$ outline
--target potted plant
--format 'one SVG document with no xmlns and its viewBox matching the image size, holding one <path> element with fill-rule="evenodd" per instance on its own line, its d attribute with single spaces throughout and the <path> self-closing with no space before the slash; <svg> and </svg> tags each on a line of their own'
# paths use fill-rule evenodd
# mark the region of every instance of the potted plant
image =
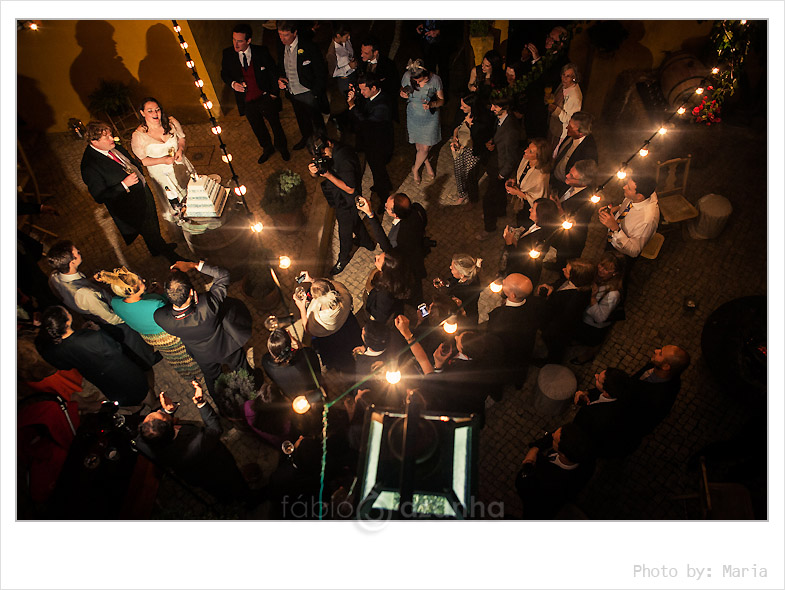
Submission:
<svg viewBox="0 0 785 590">
<path fill-rule="evenodd" d="M 267 180 L 263 197 L 260 203 L 262 210 L 272 218 L 277 228 L 282 231 L 289 232 L 295 231 L 303 225 L 305 219 L 303 208 L 307 198 L 307 188 L 301 176 L 295 172 L 287 169 L 273 173 Z"/>
<path fill-rule="evenodd" d="M 133 108 L 130 102 L 130 88 L 125 84 L 119 81 L 99 79 L 99 87 L 88 96 L 90 111 L 94 113 L 105 113 L 110 116 L 119 116 L 124 114 Z"/>
<path fill-rule="evenodd" d="M 271 269 L 272 253 L 262 245 L 260 241 L 256 241 L 251 246 L 247 263 L 246 273 L 243 278 L 242 288 L 245 295 L 258 300 L 260 309 L 269 309 L 275 307 L 279 302 L 276 286 L 272 276 Z"/>
<path fill-rule="evenodd" d="M 245 402 L 255 398 L 259 393 L 255 386 L 253 378 L 246 370 L 241 369 L 232 372 L 221 374 L 216 381 L 216 397 L 215 401 L 222 416 L 240 430 L 250 430 L 245 417 Z"/>
<path fill-rule="evenodd" d="M 485 54 L 494 48 L 494 36 L 491 32 L 493 21 L 483 20 L 472 20 L 469 24 L 469 40 L 474 53 L 474 58 L 475 66 L 480 64 Z"/>
</svg>

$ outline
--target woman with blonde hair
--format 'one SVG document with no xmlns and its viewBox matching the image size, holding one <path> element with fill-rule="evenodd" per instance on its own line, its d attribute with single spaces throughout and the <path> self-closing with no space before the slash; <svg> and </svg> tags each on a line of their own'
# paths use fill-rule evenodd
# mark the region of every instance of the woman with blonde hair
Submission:
<svg viewBox="0 0 785 590">
<path fill-rule="evenodd" d="M 450 267 L 451 277 L 445 282 L 438 278 L 434 280 L 434 286 L 438 288 L 444 288 L 449 296 L 458 299 L 464 310 L 469 321 L 477 323 L 479 317 L 478 300 L 483 287 L 480 282 L 480 271 L 482 263 L 482 258 L 477 258 L 465 253 L 458 253 L 453 255 Z"/>
<path fill-rule="evenodd" d="M 98 281 L 108 284 L 115 295 L 112 299 L 111 306 L 115 313 L 140 335 L 145 342 L 155 348 L 180 375 L 188 383 L 201 377 L 201 372 L 197 364 L 187 351 L 180 338 L 164 331 L 153 319 L 154 311 L 168 302 L 164 296 L 154 293 L 148 293 L 145 280 L 125 267 L 121 267 L 110 271 L 100 271 L 93 277 Z"/>
<path fill-rule="evenodd" d="M 534 138 L 529 141 L 529 145 L 525 151 L 517 170 L 514 178 L 508 179 L 505 184 L 506 193 L 513 197 L 514 209 L 517 213 L 516 220 L 518 226 L 526 225 L 530 208 L 536 200 L 547 197 L 550 175 L 552 168 L 552 157 L 548 141 L 543 138 Z"/>
</svg>

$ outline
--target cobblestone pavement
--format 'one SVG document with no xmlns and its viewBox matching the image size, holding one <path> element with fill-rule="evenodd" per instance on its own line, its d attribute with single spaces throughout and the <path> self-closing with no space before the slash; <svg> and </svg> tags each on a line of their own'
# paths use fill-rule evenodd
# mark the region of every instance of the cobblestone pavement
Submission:
<svg viewBox="0 0 785 590">
<path fill-rule="evenodd" d="M 700 349 L 700 334 L 707 316 L 722 303 L 745 295 L 766 294 L 766 237 L 765 130 L 727 123 L 709 128 L 680 123 L 665 139 L 656 138 L 650 157 L 662 160 L 691 153 L 693 158 L 686 196 L 694 202 L 702 195 L 716 192 L 730 199 L 735 210 L 723 234 L 711 241 L 684 240 L 676 230 L 668 233 L 658 260 L 641 260 L 636 266 L 628 298 L 626 321 L 616 324 L 595 362 L 574 369 L 580 388 L 589 384 L 595 371 L 614 365 L 632 373 L 646 362 L 653 349 L 669 342 L 682 346 L 692 354 L 692 364 L 683 377 L 682 391 L 670 415 L 632 456 L 623 461 L 601 463 L 595 476 L 577 500 L 575 514 L 594 519 L 684 519 L 684 505 L 672 496 L 697 490 L 698 474 L 685 468 L 690 455 L 711 441 L 726 439 L 738 432 L 750 417 L 750 404 L 743 392 L 730 397 L 717 386 L 703 361 Z M 429 209 L 429 233 L 439 244 L 425 262 L 430 278 L 447 271 L 452 254 L 459 251 L 482 257 L 484 279 L 493 280 L 501 252 L 501 236 L 479 243 L 472 236 L 482 228 L 481 206 L 456 206 L 451 154 L 443 142 L 431 151 L 437 178 L 416 186 L 410 175 L 415 152 L 405 139 L 405 116 L 401 107 L 401 124 L 396 130 L 397 149 L 389 170 L 395 186 Z M 83 254 L 86 273 L 118 265 L 117 234 L 103 207 L 96 207 L 80 179 L 79 164 L 84 145 L 62 133 L 37 142 L 36 160 L 41 167 L 39 184 L 57 194 L 51 203 L 64 214 L 57 219 L 40 218 L 40 225 L 76 242 Z M 530 441 L 572 419 L 572 411 L 550 419 L 538 415 L 531 404 L 538 370 L 533 367 L 522 391 L 507 390 L 502 401 L 490 406 L 481 436 L 479 467 L 479 501 L 504 503 L 506 518 L 518 518 L 521 507 L 512 483 Z M 263 167 L 255 163 L 260 151 L 246 122 L 234 114 L 220 119 L 238 176 L 248 186 L 247 200 L 252 211 L 265 221 L 264 243 L 276 254 L 287 254 L 295 261 L 290 269 L 279 272 L 287 298 L 300 268 L 318 268 L 317 260 L 299 258 L 311 236 L 276 231 L 258 208 L 267 175 L 285 166 L 303 175 L 310 190 L 306 213 L 313 220 L 325 207 L 316 181 L 307 176 L 307 151 L 292 152 L 292 160 L 285 164 L 276 153 Z M 612 175 L 615 165 L 628 157 L 651 132 L 643 120 L 616 120 L 612 125 L 601 121 L 595 128 L 603 175 Z M 255 486 L 262 486 L 277 464 L 279 452 L 236 428 L 229 428 L 223 437 Z M 191 154 L 198 147 L 214 148 L 211 158 L 194 162 L 198 172 L 228 174 L 206 120 L 185 126 Z M 345 283 L 354 295 L 355 309 L 360 308 L 362 288 L 373 265 L 373 253 L 360 249 L 337 279 Z M 164 361 L 155 367 L 156 386 L 183 402 L 183 418 L 199 419 L 190 401 L 189 388 Z M 162 258 L 150 259 L 140 238 L 131 247 L 121 247 L 125 262 L 148 277 L 163 277 L 168 266 Z M 260 359 L 267 336 L 262 320 L 271 312 L 244 295 L 236 282 L 229 294 L 245 301 L 253 313 L 255 330 L 251 343 Z M 173 509 L 182 499 L 183 491 L 164 479 L 154 517 L 177 518 L 193 516 Z M 584 257 L 596 260 L 601 252 L 605 229 L 593 220 Z M 291 106 L 285 102 L 282 121 L 291 145 L 299 139 Z M 480 300 L 482 316 L 500 302 L 499 298 L 486 289 Z M 617 203 L 622 199 L 618 182 L 612 181 L 605 193 Z M 182 253 L 188 252 L 181 235 L 167 229 Z M 686 296 L 698 301 L 697 309 L 688 312 L 683 305 Z M 456 100 L 450 99 L 444 119 L 451 123 Z M 333 259 L 323 262 L 328 269 L 335 260 L 337 237 L 333 238 Z M 295 310 L 292 304 L 271 310 L 280 314 Z M 370 170 L 365 171 L 364 192 L 369 195 Z M 426 281 L 426 299 L 431 295 Z"/>
</svg>

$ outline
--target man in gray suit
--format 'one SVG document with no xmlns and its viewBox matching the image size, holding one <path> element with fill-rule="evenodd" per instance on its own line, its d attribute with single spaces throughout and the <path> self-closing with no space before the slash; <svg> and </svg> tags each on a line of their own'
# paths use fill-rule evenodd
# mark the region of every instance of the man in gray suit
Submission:
<svg viewBox="0 0 785 590">
<path fill-rule="evenodd" d="M 492 236 L 496 230 L 496 220 L 506 214 L 507 197 L 504 188 L 505 181 L 515 173 L 521 156 L 519 152 L 519 124 L 516 118 L 508 115 L 510 102 L 508 98 L 491 99 L 491 110 L 497 118 L 497 123 L 493 137 L 486 145 L 490 153 L 487 170 L 488 178 L 487 188 L 482 200 L 484 223 L 484 230 L 475 236 L 480 241 L 485 240 Z"/>
</svg>

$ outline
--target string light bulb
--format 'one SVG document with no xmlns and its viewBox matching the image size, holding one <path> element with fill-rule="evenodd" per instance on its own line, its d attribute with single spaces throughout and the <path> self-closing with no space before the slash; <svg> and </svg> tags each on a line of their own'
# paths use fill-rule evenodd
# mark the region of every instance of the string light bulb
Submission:
<svg viewBox="0 0 785 590">
<path fill-rule="evenodd" d="M 39 27 L 37 26 L 39 25 L 33 22 L 29 24 L 29 28 L 30 30 L 37 31 Z"/>
<path fill-rule="evenodd" d="M 222 160 L 226 163 L 228 163 L 232 161 L 232 155 L 229 153 L 225 153 L 227 154 L 222 155 Z"/>
<path fill-rule="evenodd" d="M 211 101 L 208 100 L 204 102 L 203 105 L 206 110 L 210 110 L 212 107 L 213 106 Z"/>
<path fill-rule="evenodd" d="M 401 372 L 396 367 L 392 367 L 386 371 L 385 377 L 388 383 L 393 384 L 393 385 L 399 383 L 401 379 Z"/>
<path fill-rule="evenodd" d="M 220 125 L 217 125 L 213 127 L 212 126 L 211 130 L 216 136 L 222 132 L 222 129 Z"/>
<path fill-rule="evenodd" d="M 660 135 L 664 135 L 667 133 L 667 129 L 663 126 L 664 127 L 660 127 L 660 130 L 659 128 L 658 132 Z"/>
<path fill-rule="evenodd" d="M 715 75 L 718 74 L 719 74 L 720 71 L 718 67 L 714 67 L 713 69 L 712 67 L 711 73 Z"/>
<path fill-rule="evenodd" d="M 502 291 L 503 287 L 502 282 L 498 279 L 494 281 L 489 285 L 490 290 L 494 293 L 499 293 Z"/>
<path fill-rule="evenodd" d="M 699 95 L 703 94 L 704 90 L 704 88 L 702 87 L 698 87 L 697 89 L 696 87 L 695 93 Z"/>
<path fill-rule="evenodd" d="M 595 194 L 590 197 L 590 201 L 595 204 L 599 203 L 601 199 L 599 195 Z"/>
<path fill-rule="evenodd" d="M 532 259 L 536 259 L 540 257 L 541 253 L 538 249 L 534 248 L 529 251 L 529 255 Z"/>
<path fill-rule="evenodd" d="M 295 398 L 292 403 L 292 407 L 294 411 L 299 414 L 304 414 L 309 410 L 311 406 L 307 399 L 305 395 L 300 395 Z"/>
<path fill-rule="evenodd" d="M 458 325 L 457 324 L 457 319 L 455 315 L 451 315 L 444 321 L 443 326 L 444 331 L 449 334 L 454 334 L 457 330 Z"/>
<path fill-rule="evenodd" d="M 198 79 L 194 82 L 196 87 L 202 88 L 204 86 L 204 82 L 202 79 Z"/>
<path fill-rule="evenodd" d="M 639 150 L 639 154 L 641 157 L 645 157 L 649 154 L 649 150 L 644 146 Z"/>
<path fill-rule="evenodd" d="M 617 178 L 621 180 L 622 179 L 623 179 L 627 176 L 626 172 L 622 169 L 619 169 L 616 174 Z"/>
<path fill-rule="evenodd" d="M 683 115 L 686 111 L 686 108 L 683 106 L 682 106 L 678 108 L 677 112 L 679 115 Z"/>
<path fill-rule="evenodd" d="M 255 233 L 261 233 L 263 230 L 263 226 L 262 222 L 256 222 L 250 225 L 250 227 L 251 231 Z"/>
<path fill-rule="evenodd" d="M 188 60 L 187 62 L 186 60 L 186 65 L 189 69 L 193 69 L 195 64 L 193 60 Z"/>
<path fill-rule="evenodd" d="M 245 195 L 247 191 L 245 185 L 240 185 L 234 188 L 234 190 L 235 194 L 239 196 Z"/>
<path fill-rule="evenodd" d="M 181 48 L 186 49 L 188 48 L 188 43 L 184 41 L 183 40 L 180 44 Z"/>
<path fill-rule="evenodd" d="M 174 27 L 174 31 L 178 33 L 182 32 L 180 31 L 182 30 L 180 25 L 175 25 Z"/>
<path fill-rule="evenodd" d="M 279 257 L 279 268 L 284 269 L 288 269 L 291 265 L 291 261 L 290 257 L 283 255 Z"/>
<path fill-rule="evenodd" d="M 746 25 L 747 21 L 748 20 L 741 20 L 740 23 L 742 25 Z"/>
<path fill-rule="evenodd" d="M 574 224 L 571 220 L 567 219 L 562 222 L 561 226 L 564 230 L 568 230 L 572 228 Z"/>
</svg>

